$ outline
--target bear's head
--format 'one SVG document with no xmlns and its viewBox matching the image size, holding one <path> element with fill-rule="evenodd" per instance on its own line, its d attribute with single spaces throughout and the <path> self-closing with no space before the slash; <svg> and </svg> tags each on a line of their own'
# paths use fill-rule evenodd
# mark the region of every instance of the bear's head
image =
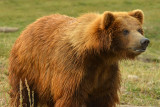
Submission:
<svg viewBox="0 0 160 107">
<path fill-rule="evenodd" d="M 107 11 L 102 14 L 101 19 L 100 29 L 101 33 L 101 37 L 104 36 L 105 36 L 105 38 L 103 42 L 103 46 L 106 46 L 106 48 L 110 54 L 115 54 L 118 56 L 125 58 L 133 58 L 138 55 L 145 51 L 150 41 L 146 37 L 145 39 L 142 26 L 143 22 L 143 18 L 144 16 L 142 11 L 140 10 L 133 10 L 135 11 L 127 12 L 111 12 Z M 104 43 L 105 42 L 107 43 Z"/>
</svg>

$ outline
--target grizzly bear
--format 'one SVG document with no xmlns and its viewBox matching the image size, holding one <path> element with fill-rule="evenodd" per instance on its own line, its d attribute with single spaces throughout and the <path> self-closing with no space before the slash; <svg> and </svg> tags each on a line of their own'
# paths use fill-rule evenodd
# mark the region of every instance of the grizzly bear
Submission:
<svg viewBox="0 0 160 107">
<path fill-rule="evenodd" d="M 121 78 L 119 68 L 119 61 L 123 59 L 134 59 L 138 55 L 145 51 L 149 43 L 149 40 L 143 36 L 143 31 L 142 27 L 143 21 L 143 12 L 140 10 L 135 10 L 128 12 L 114 12 L 106 11 L 102 14 L 92 13 L 85 14 L 77 18 L 70 17 L 58 14 L 42 17 L 27 27 L 16 41 L 13 47 L 10 55 L 9 74 L 9 78 L 11 87 L 10 94 L 10 106 L 18 107 L 20 104 L 24 107 L 28 107 L 34 103 L 34 107 L 40 106 L 57 107 L 115 107 L 119 102 L 119 97 L 118 95 L 120 87 Z M 34 91 L 34 95 L 29 92 L 25 82 L 26 79 L 30 92 Z M 22 83 L 20 86 L 20 80 Z"/>
</svg>

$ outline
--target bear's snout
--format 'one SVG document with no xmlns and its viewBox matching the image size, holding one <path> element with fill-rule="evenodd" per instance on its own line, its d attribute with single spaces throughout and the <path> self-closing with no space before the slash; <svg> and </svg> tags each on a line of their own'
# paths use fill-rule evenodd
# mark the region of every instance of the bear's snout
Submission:
<svg viewBox="0 0 160 107">
<path fill-rule="evenodd" d="M 145 50 L 148 45 L 150 42 L 148 38 L 144 38 L 140 40 L 140 43 L 143 50 Z"/>
</svg>

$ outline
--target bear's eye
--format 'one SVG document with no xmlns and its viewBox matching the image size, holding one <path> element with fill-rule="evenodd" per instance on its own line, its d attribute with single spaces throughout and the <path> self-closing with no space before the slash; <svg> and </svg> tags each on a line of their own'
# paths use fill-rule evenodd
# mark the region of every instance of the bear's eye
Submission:
<svg viewBox="0 0 160 107">
<path fill-rule="evenodd" d="M 123 32 L 124 35 L 128 35 L 129 34 L 129 30 L 124 29 Z"/>
<path fill-rule="evenodd" d="M 137 30 L 137 31 L 143 35 L 143 30 L 141 28 Z"/>
</svg>

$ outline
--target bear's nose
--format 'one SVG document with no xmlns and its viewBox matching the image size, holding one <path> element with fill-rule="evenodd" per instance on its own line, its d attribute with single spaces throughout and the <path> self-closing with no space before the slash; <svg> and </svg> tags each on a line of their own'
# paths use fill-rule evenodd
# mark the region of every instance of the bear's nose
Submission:
<svg viewBox="0 0 160 107">
<path fill-rule="evenodd" d="M 150 42 L 148 38 L 144 38 L 140 40 L 141 46 L 144 48 L 146 48 Z"/>
</svg>

